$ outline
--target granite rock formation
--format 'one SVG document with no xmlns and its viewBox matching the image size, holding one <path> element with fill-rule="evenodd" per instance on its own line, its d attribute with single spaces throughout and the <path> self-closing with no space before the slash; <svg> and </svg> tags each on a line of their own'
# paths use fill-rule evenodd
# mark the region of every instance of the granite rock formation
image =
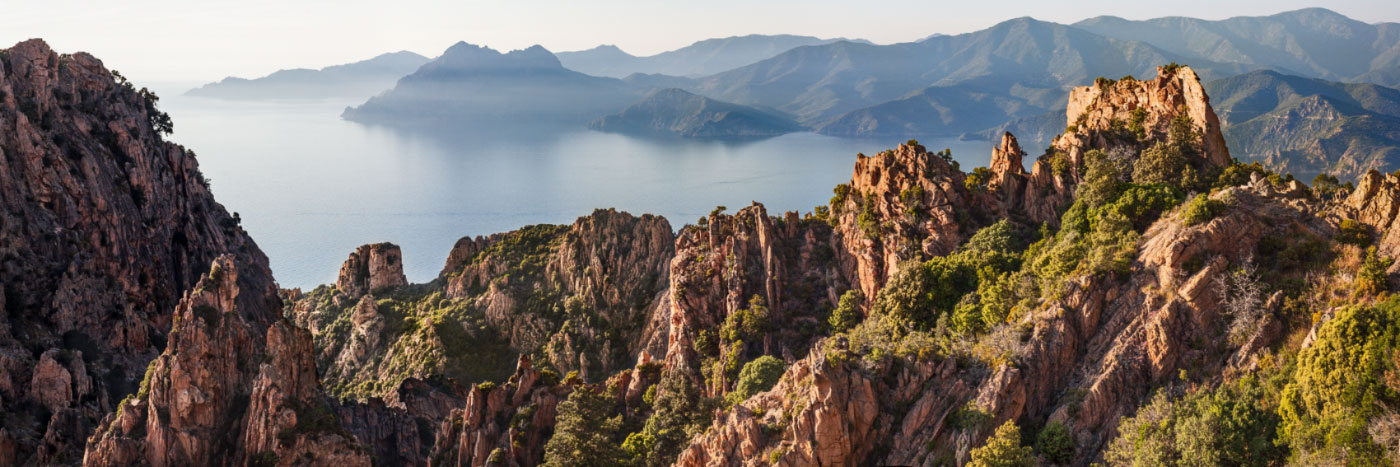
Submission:
<svg viewBox="0 0 1400 467">
<path fill-rule="evenodd" d="M 352 298 L 357 298 L 372 291 L 408 284 L 402 267 L 402 254 L 398 246 L 391 243 L 379 243 L 362 246 L 352 253 L 343 264 L 336 283 L 336 288 L 342 293 Z"/>
<path fill-rule="evenodd" d="M 219 254 L 233 254 L 242 265 L 266 265 L 266 259 L 230 214 L 215 201 L 191 151 L 163 140 L 171 120 L 156 109 L 157 97 L 144 89 L 137 89 L 88 53 L 58 54 L 37 38 L 0 51 L 0 222 L 0 281 L 7 320 L 0 320 L 0 411 L 9 414 L 0 429 L 0 450 L 8 451 L 6 458 L 21 464 L 75 463 L 82 457 L 83 443 L 100 418 L 136 389 L 144 368 L 165 347 L 177 303 Z M 272 277 L 249 273 L 244 278 L 252 283 L 270 283 Z"/>
</svg>

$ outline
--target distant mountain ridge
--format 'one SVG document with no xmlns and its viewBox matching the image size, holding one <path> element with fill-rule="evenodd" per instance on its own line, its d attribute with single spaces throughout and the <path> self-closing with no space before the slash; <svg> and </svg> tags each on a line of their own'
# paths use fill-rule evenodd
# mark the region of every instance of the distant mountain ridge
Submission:
<svg viewBox="0 0 1400 467">
<path fill-rule="evenodd" d="M 804 129 L 794 121 L 782 114 L 720 101 L 693 94 L 680 89 L 671 88 L 657 90 L 620 112 L 593 120 L 588 126 L 596 130 L 636 134 L 665 135 L 706 138 L 751 138 L 775 136 Z"/>
<path fill-rule="evenodd" d="M 538 45 L 504 54 L 490 48 L 459 42 L 411 74 L 400 79 L 394 88 L 344 112 L 343 117 L 355 121 L 390 124 L 441 123 L 468 121 L 487 123 L 515 120 L 531 122 L 572 123 L 582 124 L 597 116 L 617 111 L 642 94 L 636 87 L 617 79 L 591 76 L 564 68 L 552 53 Z"/>
<path fill-rule="evenodd" d="M 972 94 L 989 92 L 1030 105 L 1033 109 L 1014 110 L 1000 120 L 1039 113 L 1063 104 L 1069 85 L 1106 75 L 1151 74 L 1155 67 L 1181 58 L 1141 42 L 1108 39 L 1068 26 L 1019 17 L 984 30 L 952 36 L 933 36 L 919 42 L 879 46 L 843 42 L 793 49 L 774 58 L 705 78 L 696 87 L 697 93 L 741 104 L 766 106 L 794 114 L 798 120 L 825 133 L 859 135 L 896 134 L 880 126 L 887 121 L 928 120 L 919 130 L 951 135 L 982 128 L 971 123 L 947 119 L 935 105 L 922 108 L 914 102 L 875 108 L 883 104 L 924 94 L 942 94 L 941 98 L 966 101 L 982 99 Z M 1205 62 L 1192 64 L 1208 76 L 1221 76 L 1246 71 L 1233 65 Z M 971 93 L 954 99 L 947 89 L 924 90 L 930 86 L 949 87 L 974 80 L 977 86 L 964 86 L 961 92 Z"/>
<path fill-rule="evenodd" d="M 966 136 L 994 139 L 1010 129 L 1027 147 L 1042 147 L 1065 127 L 1062 110 L 1071 86 L 1101 77 L 1151 76 L 1157 66 L 1173 62 L 1191 65 L 1204 80 L 1217 80 L 1266 68 L 1287 75 L 1342 81 L 1369 80 L 1382 86 L 1400 79 L 1400 26 L 1390 23 L 1368 25 L 1324 9 L 1307 9 L 1260 17 L 1243 17 L 1217 21 L 1177 18 L 1132 21 L 1103 16 L 1065 25 L 1025 17 L 1008 20 L 983 30 L 955 35 L 932 34 L 918 41 L 885 45 L 797 36 L 748 36 L 702 41 L 685 48 L 649 57 L 634 57 L 612 46 L 554 55 L 538 46 L 501 57 L 488 49 L 447 53 L 401 82 L 399 88 L 346 113 L 347 119 L 404 122 L 472 117 L 503 121 L 551 116 L 574 125 L 694 134 L 704 111 L 719 102 L 796 122 L 803 128 L 823 134 L 848 137 L 931 137 Z M 1238 139 L 1242 158 L 1268 158 L 1272 167 L 1305 172 L 1340 169 L 1342 176 L 1364 167 L 1386 167 L 1390 156 L 1376 152 L 1390 141 L 1387 113 L 1353 105 L 1362 98 L 1339 99 L 1335 93 L 1311 106 L 1295 107 L 1303 101 L 1280 99 L 1279 106 L 1260 109 L 1261 115 L 1288 107 L 1317 116 L 1335 114 L 1334 127 L 1297 125 L 1255 132 L 1274 136 L 1252 144 Z M 701 77 L 682 76 L 690 71 L 663 67 L 665 61 L 689 56 L 688 66 L 707 68 L 722 54 L 732 61 L 755 49 L 761 55 L 796 45 L 765 59 Z M 1247 106 L 1232 102 L 1218 105 L 1228 126 L 1244 125 Z M 731 119 L 761 126 L 749 129 L 729 128 L 721 132 L 768 134 L 766 120 Z M 1334 165 L 1322 159 L 1343 153 L 1349 162 Z M 1306 138 L 1321 139 L 1314 149 L 1299 149 Z M 1372 91 L 1372 102 L 1387 102 L 1386 91 Z M 581 70 L 602 74 L 626 75 L 624 79 L 590 76 Z M 660 68 L 644 69 L 638 60 Z"/>
<path fill-rule="evenodd" d="M 310 99 L 336 97 L 364 98 L 389 88 L 401 77 L 410 73 L 429 61 L 427 57 L 407 51 L 382 54 L 366 60 L 347 64 L 330 66 L 319 69 L 297 69 L 281 70 L 260 78 L 250 79 L 231 77 L 190 90 L 185 93 L 191 96 L 249 100 L 266 99 Z"/>
<path fill-rule="evenodd" d="M 1210 82 L 1206 85 L 1226 126 L 1224 133 L 1229 145 L 1248 159 L 1261 161 L 1272 169 L 1309 179 L 1320 173 L 1329 173 L 1343 179 L 1355 179 L 1368 170 L 1389 170 L 1400 165 L 1400 90 L 1368 83 L 1342 83 L 1294 76 L 1263 70 Z"/>
<path fill-rule="evenodd" d="M 829 43 L 847 39 L 823 39 L 815 37 L 792 35 L 759 35 L 755 34 L 702 40 L 685 47 L 649 56 L 633 56 L 612 45 L 602 45 L 588 50 L 556 53 L 564 66 L 573 70 L 596 76 L 624 78 L 635 73 L 693 77 L 710 75 L 753 63 L 772 57 L 796 47 Z"/>
<path fill-rule="evenodd" d="M 1235 157 L 1247 161 L 1258 161 L 1275 171 L 1291 173 L 1301 179 L 1311 180 L 1315 176 L 1324 172 L 1349 181 L 1372 169 L 1388 171 L 1400 166 L 1400 90 L 1370 83 L 1345 83 L 1285 74 L 1270 70 L 1260 70 L 1203 83 L 1222 122 L 1224 135 Z M 968 137 L 988 138 L 1010 131 L 1031 148 L 1046 145 L 1068 125 L 1064 112 L 1052 112 L 1020 118 Z"/>
<path fill-rule="evenodd" d="M 1182 17 L 1169 17 L 1138 21 L 1109 16 L 1102 16 L 1074 23 L 1074 27 L 1106 37 L 1141 41 L 1183 57 L 1194 63 L 1201 60 L 1242 64 L 1252 69 L 1267 68 L 1290 74 L 1339 81 L 1365 81 L 1391 86 L 1400 83 L 1400 23 L 1367 24 L 1323 8 L 1308 8 L 1266 16 L 1230 18 L 1216 21 Z"/>
</svg>

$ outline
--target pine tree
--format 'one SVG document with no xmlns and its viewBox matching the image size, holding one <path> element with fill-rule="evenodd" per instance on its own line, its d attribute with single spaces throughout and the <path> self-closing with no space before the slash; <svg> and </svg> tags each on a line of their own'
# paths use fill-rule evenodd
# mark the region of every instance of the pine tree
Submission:
<svg viewBox="0 0 1400 467">
<path fill-rule="evenodd" d="M 1034 457 L 1030 448 L 1022 445 L 1019 427 L 1012 421 L 1008 420 L 996 430 L 992 437 L 988 438 L 983 446 L 972 450 L 970 454 L 971 459 L 967 466 L 972 467 L 1032 467 L 1036 465 Z"/>
<path fill-rule="evenodd" d="M 611 402 L 607 397 L 586 388 L 578 388 L 564 401 L 559 403 L 555 432 L 546 445 L 544 465 L 549 467 L 582 465 L 593 466 L 609 466 L 622 465 L 624 457 L 620 447 L 612 439 L 622 423 L 619 415 L 609 418 Z"/>
</svg>

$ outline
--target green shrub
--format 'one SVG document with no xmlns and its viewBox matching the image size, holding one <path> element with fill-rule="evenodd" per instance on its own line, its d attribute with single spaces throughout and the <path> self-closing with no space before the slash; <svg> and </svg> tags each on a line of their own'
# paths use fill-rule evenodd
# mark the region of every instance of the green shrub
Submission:
<svg viewBox="0 0 1400 467">
<path fill-rule="evenodd" d="M 868 239 L 874 240 L 878 240 L 882 232 L 881 226 L 875 212 L 873 196 L 865 196 L 861 211 L 857 218 L 858 226 Z"/>
<path fill-rule="evenodd" d="M 1373 306 L 1352 306 L 1341 309 L 1329 320 L 1319 326 L 1313 343 L 1299 351 L 1293 379 L 1283 390 L 1278 412 L 1282 419 L 1279 429 L 1280 438 L 1296 452 L 1317 452 L 1335 458 L 1346 458 L 1351 465 L 1384 465 L 1383 451 L 1371 441 L 1367 424 L 1382 406 L 1396 407 L 1400 402 L 1400 385 L 1386 385 L 1385 374 L 1396 370 L 1393 357 L 1400 346 L 1400 298 L 1393 297 Z"/>
<path fill-rule="evenodd" d="M 734 405 L 758 393 L 769 390 L 778 382 L 786 368 L 786 363 L 772 356 L 764 355 L 747 363 L 740 372 L 739 377 L 734 389 L 726 398 L 729 405 Z"/>
<path fill-rule="evenodd" d="M 1278 419 L 1267 406 L 1268 391 L 1258 379 L 1249 376 L 1213 389 L 1195 391 L 1173 401 L 1166 392 L 1159 392 L 1131 417 L 1125 417 L 1119 425 L 1118 436 L 1105 447 L 1104 458 L 1111 465 L 1221 465 L 1264 466 L 1280 464 L 1282 452 L 1274 442 L 1275 428 Z"/>
<path fill-rule="evenodd" d="M 985 424 L 992 419 L 992 415 L 981 407 L 972 402 L 969 402 L 952 414 L 951 425 L 955 428 L 961 430 L 974 430 L 979 429 Z"/>
<path fill-rule="evenodd" d="M 554 433 L 545 445 L 544 465 L 549 467 L 580 465 L 619 465 L 625 457 L 624 449 L 612 440 L 621 425 L 621 415 L 610 417 L 614 401 L 609 397 L 586 388 L 580 388 L 573 391 L 566 400 L 558 404 Z"/>
<path fill-rule="evenodd" d="M 1036 440 L 1035 450 L 1047 460 L 1055 464 L 1066 465 L 1073 459 L 1075 448 L 1075 442 L 1068 428 L 1062 422 L 1054 421 L 1041 430 Z"/>
<path fill-rule="evenodd" d="M 839 209 L 839 205 L 844 204 L 851 190 L 851 186 L 848 184 L 840 184 L 833 188 L 834 195 L 828 203 L 835 209 Z"/>
<path fill-rule="evenodd" d="M 1184 171 L 1189 167 L 1187 157 L 1177 146 L 1163 141 L 1159 141 L 1143 151 L 1134 165 L 1132 180 L 1137 183 L 1148 184 L 1169 183 L 1167 184 L 1180 183 Z"/>
<path fill-rule="evenodd" d="M 1008 420 L 998 428 L 992 436 L 988 438 L 983 445 L 970 451 L 970 460 L 966 466 L 970 467 L 1033 467 L 1037 464 L 1031 448 L 1022 445 L 1020 431 L 1016 424 L 1012 421 Z"/>
<path fill-rule="evenodd" d="M 1313 193 L 1323 198 L 1330 198 L 1346 192 L 1353 190 L 1354 186 L 1349 182 L 1345 185 L 1341 185 L 1337 177 L 1324 173 L 1316 176 L 1313 181 L 1312 186 Z"/>
<path fill-rule="evenodd" d="M 1200 224 L 1211 220 L 1224 208 L 1223 203 L 1212 199 L 1208 196 L 1204 194 L 1198 194 L 1190 199 L 1183 207 L 1180 214 L 1180 218 L 1184 225 L 1189 226 Z"/>
<path fill-rule="evenodd" d="M 972 172 L 967 174 L 964 179 L 964 185 L 967 190 L 977 192 L 986 191 L 989 183 L 994 175 L 990 169 L 986 167 L 976 167 Z"/>
<path fill-rule="evenodd" d="M 856 326 L 863 318 L 861 311 L 861 307 L 864 301 L 864 295 L 857 289 L 847 290 L 840 298 L 838 305 L 832 312 L 828 320 L 828 323 L 833 332 L 844 332 Z"/>
<path fill-rule="evenodd" d="M 769 330 L 770 324 L 769 311 L 763 298 L 759 295 L 754 295 L 750 299 L 747 307 L 736 311 L 727 316 L 720 329 L 720 337 L 721 343 L 728 342 L 734 342 L 742 340 L 758 340 Z"/>
<path fill-rule="evenodd" d="M 1351 219 L 1345 219 L 1340 222 L 1336 239 L 1337 242 L 1365 247 L 1371 243 L 1371 235 L 1369 227 L 1361 223 Z"/>
<path fill-rule="evenodd" d="M 1389 291 L 1388 276 L 1387 272 L 1395 259 L 1379 257 L 1376 248 L 1372 246 L 1367 248 L 1361 267 L 1356 274 L 1357 291 L 1360 293 L 1373 295 Z"/>
<path fill-rule="evenodd" d="M 910 188 L 902 190 L 899 197 L 901 204 L 905 207 L 907 215 L 913 216 L 917 214 L 917 209 L 922 201 L 924 194 L 924 189 L 920 185 L 916 185 Z"/>
<path fill-rule="evenodd" d="M 1113 201 L 1095 210 L 1091 215 L 1096 219 L 1101 219 L 1111 213 L 1120 215 L 1129 222 L 1134 230 L 1143 231 L 1164 212 L 1174 207 L 1182 202 L 1184 195 L 1176 188 L 1166 184 L 1146 185 L 1128 184 Z"/>
</svg>

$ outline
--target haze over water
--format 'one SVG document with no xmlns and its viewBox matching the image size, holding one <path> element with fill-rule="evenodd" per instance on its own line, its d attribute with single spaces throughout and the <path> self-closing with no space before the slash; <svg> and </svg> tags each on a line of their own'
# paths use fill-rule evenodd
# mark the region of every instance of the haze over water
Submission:
<svg viewBox="0 0 1400 467">
<path fill-rule="evenodd" d="M 386 241 L 402 246 L 406 273 L 412 283 L 435 279 L 453 243 L 462 236 L 504 232 L 539 223 L 567 224 L 597 208 L 612 207 L 635 214 L 650 213 L 667 217 L 674 229 L 693 222 L 721 204 L 732 212 L 759 200 L 772 216 L 794 209 L 804 213 L 827 201 L 834 186 L 849 180 L 857 151 L 871 155 L 904 141 L 843 139 L 802 132 L 759 141 L 733 142 L 646 139 L 584 130 L 547 130 L 525 126 L 411 133 L 340 120 L 347 101 L 285 103 L 226 101 L 182 96 L 166 90 L 160 104 L 176 122 L 172 140 L 194 150 L 218 200 L 241 217 L 244 226 L 270 258 L 272 270 L 282 286 L 308 288 L 335 281 L 341 262 L 358 245 Z M 991 142 L 920 138 L 932 150 L 950 148 L 965 170 L 988 164 Z"/>
</svg>

